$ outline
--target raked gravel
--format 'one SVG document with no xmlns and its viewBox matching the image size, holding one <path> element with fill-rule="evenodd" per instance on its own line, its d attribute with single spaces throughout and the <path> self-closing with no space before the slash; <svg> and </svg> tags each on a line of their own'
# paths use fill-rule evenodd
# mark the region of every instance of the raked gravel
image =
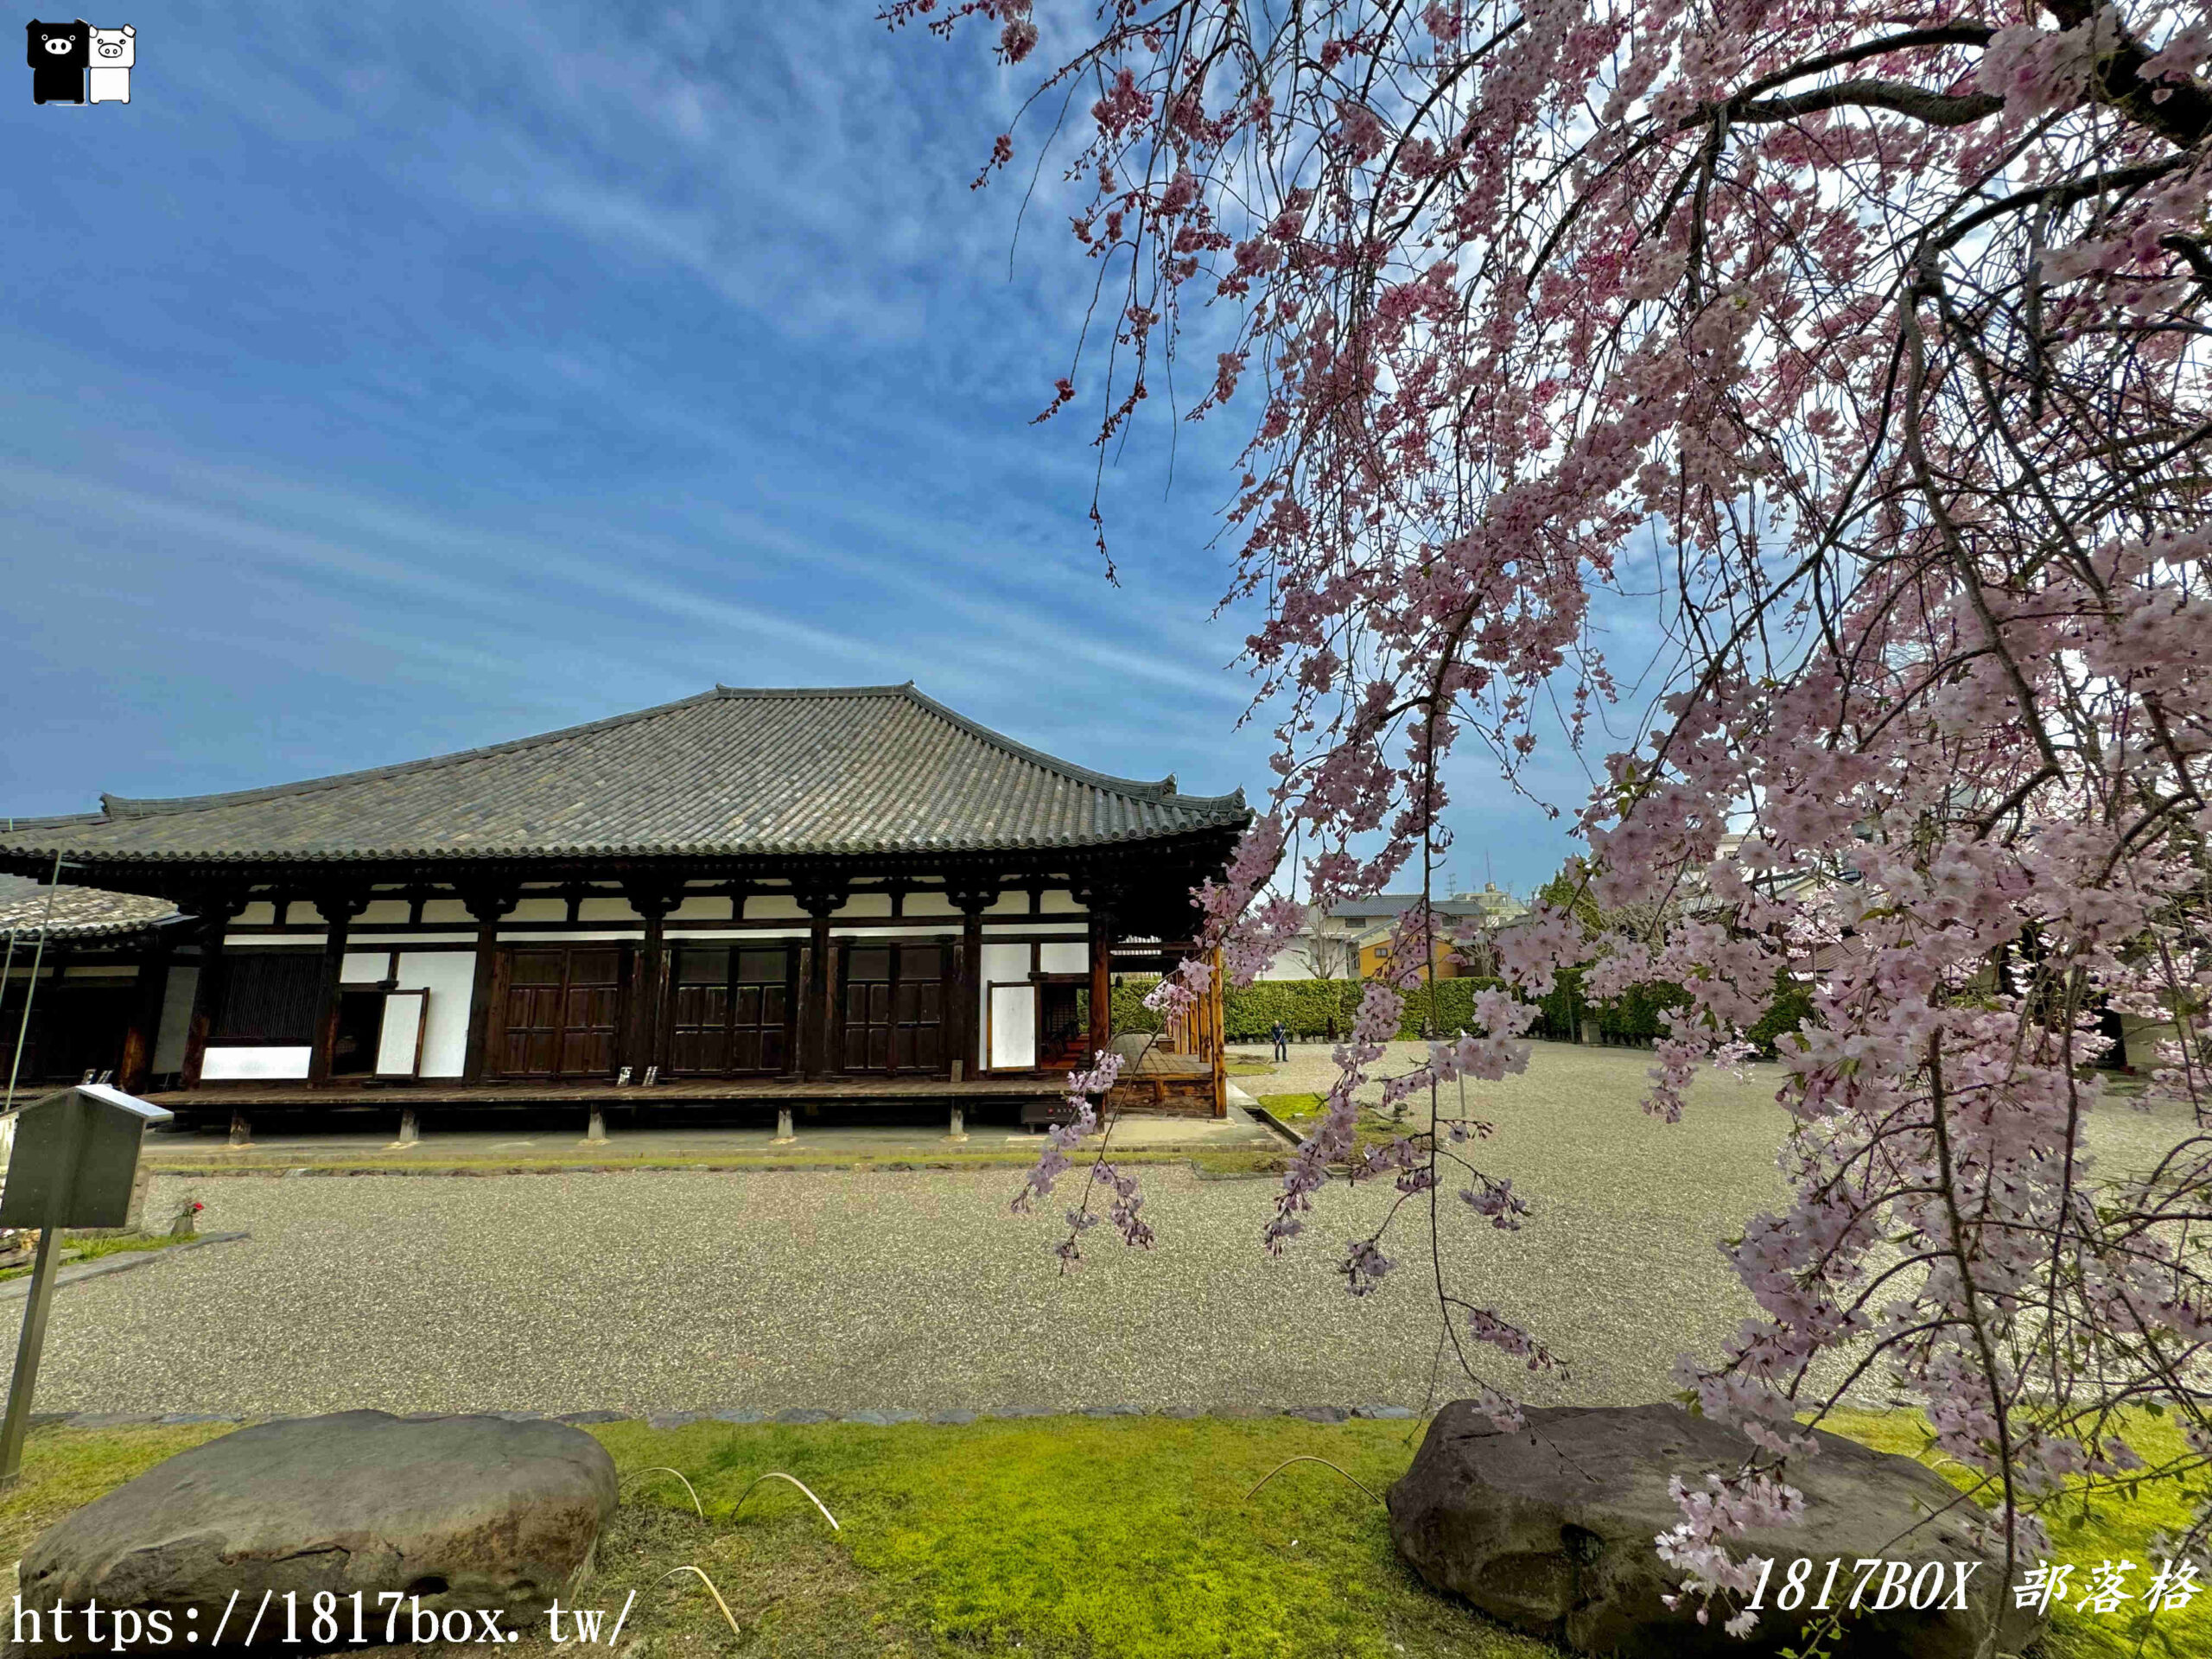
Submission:
<svg viewBox="0 0 2212 1659">
<path fill-rule="evenodd" d="M 1398 1234 L 1399 1268 L 1371 1297 L 1349 1297 L 1335 1268 L 1342 1242 L 1373 1227 L 1396 1195 L 1388 1185 L 1331 1189 L 1284 1257 L 1260 1249 L 1273 1180 L 1203 1180 L 1184 1166 L 1141 1169 L 1156 1248 L 1128 1250 L 1103 1226 L 1089 1235 L 1085 1268 L 1063 1277 L 1052 1255 L 1064 1202 L 1011 1217 L 1012 1171 L 540 1173 L 454 1179 L 377 1176 L 156 1180 L 149 1213 L 168 1214 L 188 1195 L 207 1202 L 202 1226 L 251 1236 L 62 1290 L 54 1309 L 37 1398 L 40 1410 L 274 1414 L 366 1407 L 403 1411 L 938 1410 L 1010 1407 L 1269 1407 L 1369 1401 L 1420 1407 L 1429 1396 L 1439 1329 L 1426 1236 L 1418 1226 Z M 1664 1397 L 1677 1352 L 1713 1352 L 1750 1309 L 1713 1241 L 1782 1195 L 1772 1158 L 1781 1131 L 1771 1068 L 1699 1083 L 1683 1124 L 1658 1124 L 1635 1104 L 1646 1055 L 1539 1044 L 1529 1075 L 1474 1091 L 1498 1132 L 1476 1155 L 1529 1193 L 1534 1215 L 1514 1234 L 1441 1203 L 1452 1290 L 1536 1330 L 1565 1362 L 1559 1373 L 1533 1376 L 1493 1354 L 1486 1375 L 1531 1402 L 1631 1403 Z M 1284 1077 L 1242 1080 L 1255 1095 L 1276 1091 L 1311 1066 Z M 14 1312 L 0 1313 L 0 1339 L 14 1343 Z M 1446 1373 L 1440 1398 L 1466 1391 Z"/>
</svg>

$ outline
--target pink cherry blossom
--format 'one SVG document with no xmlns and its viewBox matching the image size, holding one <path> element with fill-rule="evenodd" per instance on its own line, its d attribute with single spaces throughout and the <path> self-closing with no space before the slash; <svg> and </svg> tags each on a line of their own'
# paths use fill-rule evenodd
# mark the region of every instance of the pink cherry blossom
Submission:
<svg viewBox="0 0 2212 1659">
<path fill-rule="evenodd" d="M 1571 745 L 1594 781 L 1569 820 L 1584 849 L 1579 898 L 1481 944 L 1506 983 L 1402 1076 L 1376 1075 L 1423 963 L 1471 944 L 1419 905 L 1392 940 L 1397 977 L 1370 984 L 1317 1128 L 1290 1161 L 1261 1243 L 1294 1249 L 1332 1183 L 1392 1179 L 1408 1200 L 1339 1259 L 1357 1294 L 1414 1294 L 1389 1268 L 1392 1229 L 1421 1225 L 1446 1258 L 1439 1334 L 1486 1408 L 1510 1412 L 1492 1373 L 1571 1357 L 1575 1332 L 1531 1333 L 1437 1230 L 1446 1193 L 1495 1221 L 1542 1225 L 1541 1199 L 1467 1159 L 1483 1131 L 1465 1092 L 1525 1065 L 1528 1007 L 1573 969 L 1595 1000 L 1675 987 L 1645 1103 L 1669 1121 L 1694 1112 L 1702 1068 L 1738 1065 L 1779 984 L 1803 993 L 1810 1015 L 1776 1046 L 1788 1201 L 1720 1246 L 1758 1310 L 1719 1352 L 1684 1357 L 1677 1383 L 1758 1449 L 1740 1470 L 1683 1471 L 1681 1525 L 1656 1543 L 1699 1610 L 1747 1632 L 1731 1535 L 1797 1513 L 1787 1470 L 1817 1447 L 1803 1427 L 1866 1389 L 1918 1404 L 1941 1451 L 1970 1471 L 2007 1566 L 2048 1546 L 2040 1513 L 2068 1486 L 2139 1476 L 2113 1413 L 2152 1400 L 2172 1411 L 2190 1451 L 2153 1475 L 2212 1461 L 2212 1288 L 2198 1236 L 2212 1190 L 2212 548 L 2203 480 L 2212 470 L 2212 24 L 2202 3 L 2057 3 L 1974 12 L 1920 0 L 1476 0 L 1409 9 L 1331 0 L 1287 10 L 1236 0 L 1113 1 L 1038 88 L 1059 128 L 1076 234 L 1117 271 L 1114 352 L 1087 380 L 1105 442 L 1126 429 L 1184 341 L 1203 355 L 1201 418 L 1236 411 L 1246 437 L 1225 514 L 1227 599 L 1254 615 L 1245 653 L 1277 747 L 1261 823 L 1197 905 L 1227 974 L 1245 979 L 1318 907 L 1437 878 L 1471 749 L 1495 762 L 1500 789 L 1533 790 L 1533 758 Z M 2101 1169 L 2083 1150 L 2097 1113 L 2113 1111 L 2119 1021 L 2167 1152 L 2145 1169 Z M 889 21 L 986 19 L 1011 60 L 1027 4 L 895 0 Z M 1152 1238 L 1103 1154 L 1095 1176 L 1125 1237 Z M 1362 1090 L 1403 1123 L 1394 1141 L 1359 1149 Z M 1157 995 L 1176 1009 L 1204 982 L 1203 952 Z M 1070 1140 L 1048 1148 L 1033 1191 L 1065 1171 Z"/>
</svg>

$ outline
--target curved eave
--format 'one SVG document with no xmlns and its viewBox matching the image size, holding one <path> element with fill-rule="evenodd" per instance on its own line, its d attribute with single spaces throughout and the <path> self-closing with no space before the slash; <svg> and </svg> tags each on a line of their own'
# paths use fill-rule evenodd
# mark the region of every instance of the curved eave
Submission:
<svg viewBox="0 0 2212 1659">
<path fill-rule="evenodd" d="M 0 860 L 32 861 L 60 857 L 111 864 L 242 864 L 289 862 L 360 862 L 518 861 L 646 857 L 718 859 L 959 855 L 1080 851 L 1154 845 L 1221 832 L 1241 833 L 1249 818 L 1241 816 L 1166 829 L 1106 836 L 1077 836 L 985 841 L 938 840 L 854 842 L 834 843 L 719 843 L 600 842 L 452 847 L 321 847 L 232 849 L 154 849 L 106 848 L 95 843 L 0 847 Z"/>
</svg>

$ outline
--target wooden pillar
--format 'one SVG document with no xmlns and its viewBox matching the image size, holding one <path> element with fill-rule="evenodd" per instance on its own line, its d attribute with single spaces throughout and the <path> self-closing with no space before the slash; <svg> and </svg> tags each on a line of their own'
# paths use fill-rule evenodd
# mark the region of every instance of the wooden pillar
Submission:
<svg viewBox="0 0 2212 1659">
<path fill-rule="evenodd" d="M 200 961 L 181 1069 L 181 1083 L 186 1089 L 198 1086 L 213 1020 L 221 1007 L 226 969 L 225 933 L 229 922 L 243 906 L 240 900 L 228 895 L 200 899 L 191 906 L 198 920 Z"/>
<path fill-rule="evenodd" d="M 485 1075 L 498 1011 L 493 1007 L 498 947 L 498 923 L 518 902 L 518 893 L 512 887 L 463 890 L 461 900 L 479 924 L 463 1080 L 469 1083 L 481 1082 Z"/>
<path fill-rule="evenodd" d="M 1096 1056 L 1109 1048 L 1111 1039 L 1111 946 L 1113 940 L 1112 914 L 1094 899 L 1090 910 L 1089 941 L 1090 1007 L 1088 1046 L 1091 1057 L 1084 1070 L 1096 1064 Z"/>
<path fill-rule="evenodd" d="M 963 1076 L 971 1077 L 980 1074 L 984 1067 L 982 948 L 982 915 L 998 898 L 996 887 L 950 887 L 948 896 L 963 914 L 963 931 L 959 951 L 959 981 L 956 1015 L 958 1036 L 950 1046 L 961 1063 Z"/>
<path fill-rule="evenodd" d="M 163 1008 L 170 964 L 171 940 L 164 934 L 156 936 L 140 952 L 137 981 L 134 988 L 133 1008 L 117 1066 L 116 1086 L 124 1093 L 142 1093 L 149 1082 Z"/>
<path fill-rule="evenodd" d="M 802 1077 L 808 1079 L 820 1078 L 829 1066 L 831 1050 L 829 1039 L 833 1018 L 830 914 L 845 902 L 844 889 L 824 885 L 801 887 L 795 896 L 811 918 L 809 942 L 803 963 L 798 1029 Z"/>
<path fill-rule="evenodd" d="M 323 971 L 308 1082 L 310 1088 L 324 1087 L 329 1080 L 341 1007 L 340 988 L 350 924 L 367 906 L 365 894 L 324 892 L 313 899 L 327 926 Z"/>
<path fill-rule="evenodd" d="M 644 938 L 632 983 L 632 1004 L 625 1028 L 616 1066 L 631 1065 L 633 1077 L 642 1080 L 651 1066 L 664 1064 L 664 1045 L 666 973 L 665 918 L 682 900 L 682 886 L 639 881 L 625 883 L 625 893 L 630 905 L 645 918 Z"/>
</svg>

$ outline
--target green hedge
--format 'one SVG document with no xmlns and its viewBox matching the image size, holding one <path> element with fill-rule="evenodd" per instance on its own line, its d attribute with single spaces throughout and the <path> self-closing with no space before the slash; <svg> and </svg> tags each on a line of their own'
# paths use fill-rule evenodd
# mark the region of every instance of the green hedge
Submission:
<svg viewBox="0 0 2212 1659">
<path fill-rule="evenodd" d="M 1230 1041 L 1265 1041 L 1279 1020 L 1295 1040 L 1338 1039 L 1350 1034 L 1364 991 L 1364 982 L 1347 980 L 1261 981 L 1224 993 L 1224 1020 Z M 1592 1005 L 1583 995 L 1579 970 L 1562 971 L 1554 991 L 1541 1000 L 1531 1035 L 1562 1041 L 1580 1041 L 1584 1019 L 1595 1018 L 1601 1043 L 1644 1046 L 1666 1033 L 1662 1014 L 1689 1001 L 1679 985 L 1658 983 L 1636 988 L 1613 1002 Z M 1398 1035 L 1402 1039 L 1453 1033 L 1473 1026 L 1474 997 L 1482 988 L 1503 986 L 1497 979 L 1461 977 L 1414 987 L 1408 994 Z M 1786 976 L 1777 978 L 1775 1002 L 1747 1035 L 1770 1058 L 1779 1036 L 1797 1028 L 1810 1014 L 1809 994 Z M 1157 1032 L 1163 1021 L 1141 999 L 1159 983 L 1156 976 L 1127 976 L 1115 983 L 1111 1011 L 1114 1033 Z"/>
</svg>

